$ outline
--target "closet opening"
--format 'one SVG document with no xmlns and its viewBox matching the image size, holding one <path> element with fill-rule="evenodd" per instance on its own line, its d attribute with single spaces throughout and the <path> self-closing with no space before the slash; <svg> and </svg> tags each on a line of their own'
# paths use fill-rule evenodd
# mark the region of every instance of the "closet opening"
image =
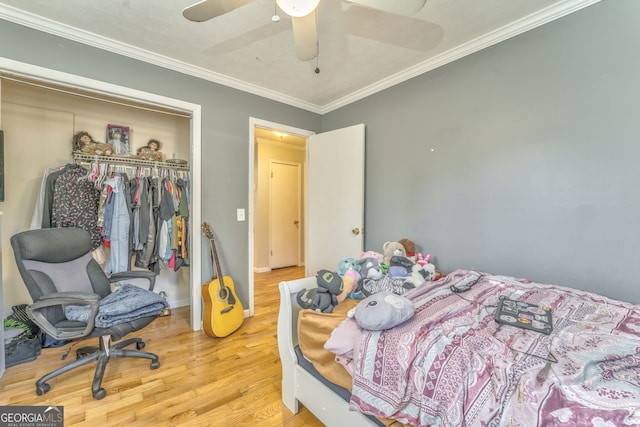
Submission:
<svg viewBox="0 0 640 427">
<path fill-rule="evenodd" d="M 20 279 L 11 257 L 10 236 L 20 231 L 31 228 L 33 214 L 44 171 L 49 167 L 82 162 L 72 156 L 72 136 L 79 131 L 88 131 L 96 142 L 108 142 L 107 124 L 121 125 L 129 129 L 129 155 L 114 157 L 112 168 L 127 168 L 128 172 L 140 175 L 160 173 L 170 177 L 190 178 L 189 243 L 189 266 L 175 270 L 162 269 L 155 289 L 165 292 L 172 306 L 190 306 L 191 329 L 200 331 L 202 314 L 200 290 L 201 282 L 201 238 L 199 232 L 201 204 L 200 198 L 201 178 L 200 152 L 201 142 L 201 114 L 199 105 L 142 91 L 0 58 L 0 99 L 1 103 L 0 124 L 5 138 L 5 200 L 0 206 L 5 218 L 2 225 L 3 283 L 15 283 L 15 286 L 5 287 L 5 307 L 30 301 L 25 286 L 18 286 Z M 167 167 L 161 162 L 137 163 L 137 148 L 146 146 L 151 139 L 160 140 L 163 159 L 186 160 L 188 168 Z"/>
</svg>

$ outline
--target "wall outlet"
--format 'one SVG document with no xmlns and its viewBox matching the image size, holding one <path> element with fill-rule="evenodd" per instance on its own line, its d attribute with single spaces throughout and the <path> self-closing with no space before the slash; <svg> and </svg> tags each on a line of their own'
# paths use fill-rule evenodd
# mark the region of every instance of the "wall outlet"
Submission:
<svg viewBox="0 0 640 427">
<path fill-rule="evenodd" d="M 237 221 L 245 221 L 245 210 L 241 208 L 237 209 Z"/>
</svg>

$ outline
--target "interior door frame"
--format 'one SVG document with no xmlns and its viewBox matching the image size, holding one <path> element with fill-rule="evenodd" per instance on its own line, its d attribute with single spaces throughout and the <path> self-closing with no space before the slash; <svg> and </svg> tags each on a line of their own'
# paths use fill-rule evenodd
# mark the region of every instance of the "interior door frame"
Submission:
<svg viewBox="0 0 640 427">
<path fill-rule="evenodd" d="M 249 150 L 248 205 L 248 211 L 247 215 L 248 225 L 248 251 L 247 258 L 248 264 L 247 271 L 249 272 L 248 276 L 249 290 L 249 316 L 253 316 L 255 311 L 254 290 L 254 258 L 255 208 L 254 204 L 255 192 L 255 163 L 256 151 L 255 128 L 257 127 L 285 132 L 291 135 L 296 135 L 305 138 L 315 134 L 315 132 L 257 118 L 249 117 Z M 306 218 L 306 205 L 302 211 L 303 218 Z M 302 192 L 305 193 L 305 188 Z"/>
<path fill-rule="evenodd" d="M 202 128 L 201 105 L 159 95 L 76 75 L 0 57 L 0 69 L 37 80 L 71 88 L 77 88 L 84 91 L 159 106 L 171 108 L 191 115 L 190 129 L 191 194 L 200 195 L 202 175 L 201 164 L 201 136 Z M 202 330 L 201 271 L 201 265 L 202 241 L 199 233 L 191 232 L 189 246 L 191 250 L 190 257 L 192 264 L 190 268 L 190 324 L 193 331 Z M 193 224 L 201 224 L 201 197 L 192 197 L 190 219 Z"/>
</svg>

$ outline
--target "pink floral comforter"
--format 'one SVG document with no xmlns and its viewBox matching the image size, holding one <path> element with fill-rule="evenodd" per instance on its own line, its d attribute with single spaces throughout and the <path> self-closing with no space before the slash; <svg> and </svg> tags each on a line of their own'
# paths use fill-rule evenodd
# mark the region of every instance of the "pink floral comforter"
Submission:
<svg viewBox="0 0 640 427">
<path fill-rule="evenodd" d="M 406 294 L 416 304 L 416 314 L 412 319 L 389 331 L 363 331 L 358 358 L 353 369 L 352 409 L 418 426 L 617 426 L 640 425 L 640 307 L 581 291 L 506 277 L 459 270 L 438 282 L 425 285 Z M 549 335 L 511 326 L 499 326 L 493 318 L 500 296 L 550 307 L 553 311 L 554 331 Z M 472 283 L 471 290 L 457 295 L 449 287 L 461 281 Z"/>
</svg>

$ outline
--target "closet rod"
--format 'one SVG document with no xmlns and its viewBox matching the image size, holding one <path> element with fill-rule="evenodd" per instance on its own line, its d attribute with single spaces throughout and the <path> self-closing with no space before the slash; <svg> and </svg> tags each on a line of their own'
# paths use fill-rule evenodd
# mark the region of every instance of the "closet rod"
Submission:
<svg viewBox="0 0 640 427">
<path fill-rule="evenodd" d="M 40 88 L 66 94 L 85 98 L 101 102 L 104 102 L 127 107 L 134 108 L 146 111 L 186 118 L 191 118 L 191 114 L 182 113 L 175 111 L 157 109 L 143 106 L 100 97 L 85 93 L 72 91 L 67 89 L 50 86 L 40 82 L 26 80 L 0 71 L 0 80 L 7 80 Z"/>
<path fill-rule="evenodd" d="M 189 171 L 189 165 L 181 163 L 172 163 L 147 160 L 133 158 L 109 156 L 101 156 L 78 153 L 73 153 L 74 163 L 78 164 L 79 162 L 109 164 L 131 166 L 141 166 L 148 167 Z"/>
</svg>

